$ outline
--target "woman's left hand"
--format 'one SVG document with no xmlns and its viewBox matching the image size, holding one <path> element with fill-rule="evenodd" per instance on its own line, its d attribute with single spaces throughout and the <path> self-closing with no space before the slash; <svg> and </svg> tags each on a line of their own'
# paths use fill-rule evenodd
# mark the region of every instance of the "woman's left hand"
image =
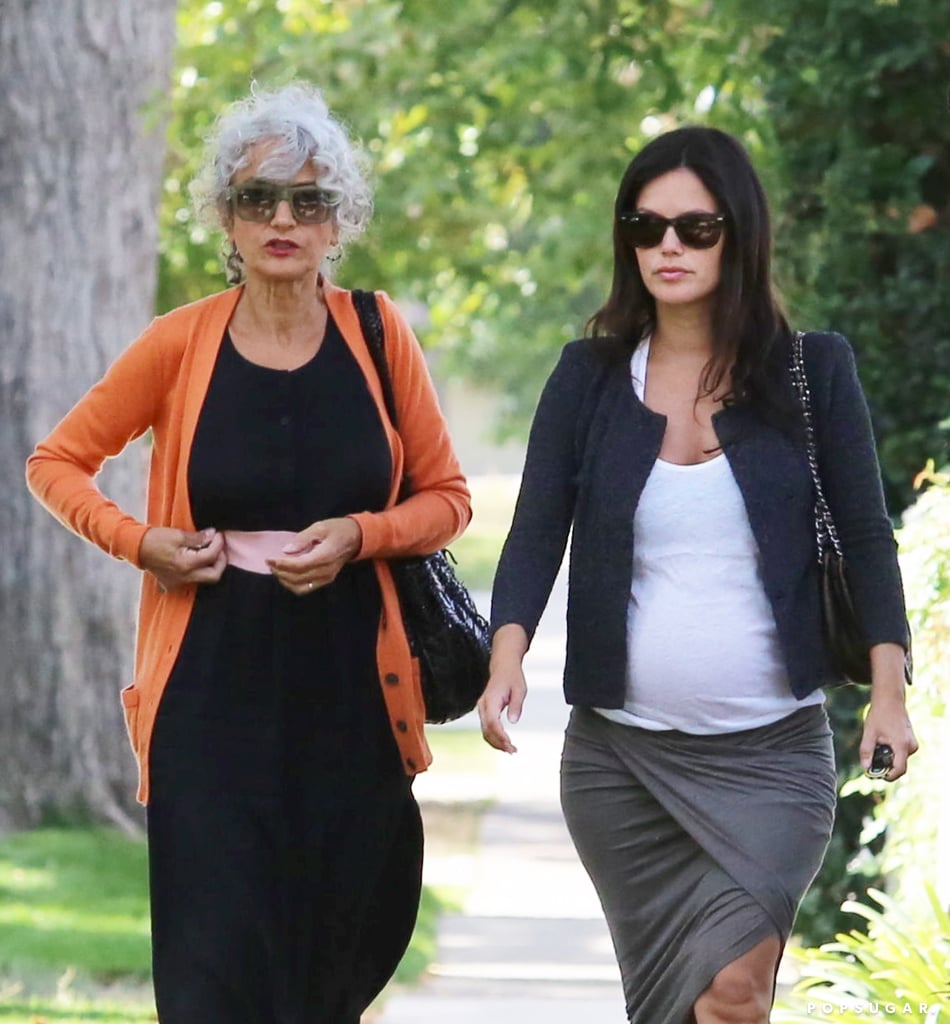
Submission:
<svg viewBox="0 0 950 1024">
<path fill-rule="evenodd" d="M 882 743 L 893 750 L 893 765 L 883 777 L 888 781 L 894 781 L 905 774 L 909 757 L 918 750 L 918 745 L 905 704 L 904 661 L 905 654 L 903 648 L 895 644 L 880 644 L 872 647 L 870 652 L 872 675 L 870 705 L 865 721 L 859 755 L 862 768 L 866 771 L 870 767 L 875 746 Z"/>
<path fill-rule="evenodd" d="M 893 765 L 882 778 L 891 783 L 906 773 L 908 758 L 918 750 L 918 744 L 906 708 L 902 701 L 872 700 L 865 722 L 860 750 L 860 762 L 865 771 L 869 769 L 876 744 L 885 744 L 893 750 Z"/>
<path fill-rule="evenodd" d="M 283 549 L 284 557 L 267 560 L 272 572 L 280 584 L 293 593 L 301 597 L 334 581 L 346 563 L 352 560 L 359 551 L 362 543 L 362 532 L 356 521 L 346 517 L 318 521 L 299 533 Z"/>
</svg>

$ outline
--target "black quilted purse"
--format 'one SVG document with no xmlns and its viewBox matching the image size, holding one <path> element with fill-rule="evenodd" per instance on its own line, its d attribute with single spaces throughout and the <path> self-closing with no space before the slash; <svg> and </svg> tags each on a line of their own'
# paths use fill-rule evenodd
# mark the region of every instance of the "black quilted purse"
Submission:
<svg viewBox="0 0 950 1024">
<path fill-rule="evenodd" d="M 460 717 L 473 709 L 488 680 L 490 647 L 488 623 L 478 612 L 468 591 L 458 579 L 444 550 L 430 555 L 389 560 L 412 655 L 419 660 L 427 723 L 444 723 Z M 367 346 L 377 370 L 390 420 L 398 431 L 398 422 L 391 377 L 386 357 L 383 325 L 375 295 L 371 292 L 353 290 L 352 296 Z M 412 493 L 412 481 L 407 473 L 401 482 L 399 500 L 403 500 Z"/>
<path fill-rule="evenodd" d="M 818 470 L 817 451 L 811 407 L 810 393 L 804 368 L 802 332 L 797 332 L 793 341 L 790 363 L 791 378 L 802 407 L 806 438 L 806 452 L 815 492 L 815 525 L 820 569 L 820 596 L 826 644 L 834 667 L 845 683 L 870 684 L 871 676 L 869 646 L 858 617 L 848 578 L 848 570 L 836 528 L 826 500 Z M 905 681 L 911 683 L 911 657 L 909 651 L 905 663 Z"/>
</svg>

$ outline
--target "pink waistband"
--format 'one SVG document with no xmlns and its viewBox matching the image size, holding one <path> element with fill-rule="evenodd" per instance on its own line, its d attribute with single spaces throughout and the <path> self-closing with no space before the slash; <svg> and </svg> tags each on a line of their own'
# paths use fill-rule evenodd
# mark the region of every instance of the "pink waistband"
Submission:
<svg viewBox="0 0 950 1024">
<path fill-rule="evenodd" d="M 228 564 L 246 571 L 269 575 L 271 571 L 266 559 L 286 557 L 281 549 L 294 538 L 295 534 L 289 531 L 247 531 L 225 530 L 220 532 L 224 540 Z"/>
</svg>

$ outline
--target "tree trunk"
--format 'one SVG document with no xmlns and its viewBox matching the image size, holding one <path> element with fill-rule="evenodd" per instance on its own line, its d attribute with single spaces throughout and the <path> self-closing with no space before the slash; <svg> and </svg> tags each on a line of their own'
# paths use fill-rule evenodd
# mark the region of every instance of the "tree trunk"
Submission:
<svg viewBox="0 0 950 1024">
<path fill-rule="evenodd" d="M 156 281 L 157 232 L 168 90 L 175 34 L 175 0 L 3 0 L 0 27 L 0 481 L 0 806 L 0 828 L 66 819 L 105 820 L 133 829 L 141 819 L 134 803 L 134 768 L 119 710 L 118 689 L 130 681 L 138 573 L 66 532 L 30 498 L 23 484 L 23 463 L 33 447 L 146 324 L 152 315 Z M 143 449 L 138 446 L 108 468 L 99 481 L 112 498 L 137 515 L 144 509 Z"/>
</svg>

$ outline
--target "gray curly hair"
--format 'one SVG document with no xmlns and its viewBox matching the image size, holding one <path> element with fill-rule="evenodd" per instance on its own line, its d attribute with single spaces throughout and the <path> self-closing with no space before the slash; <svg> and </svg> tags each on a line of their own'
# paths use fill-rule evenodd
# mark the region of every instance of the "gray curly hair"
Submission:
<svg viewBox="0 0 950 1024">
<path fill-rule="evenodd" d="M 218 118 L 207 139 L 203 166 L 189 188 L 199 222 L 218 231 L 228 223 L 229 214 L 225 194 L 235 174 L 249 163 L 249 149 L 265 140 L 275 144 L 260 168 L 261 173 L 277 180 L 290 180 L 309 162 L 316 168 L 320 187 L 340 199 L 334 210 L 341 247 L 361 235 L 371 217 L 373 204 L 365 157 L 358 144 L 351 140 L 342 124 L 332 115 L 319 89 L 307 83 L 298 82 L 270 92 L 253 87 L 249 96 L 233 105 Z M 234 285 L 244 279 L 243 264 L 234 249 L 226 255 L 228 282 Z M 329 275 L 329 265 L 323 269 Z"/>
</svg>

